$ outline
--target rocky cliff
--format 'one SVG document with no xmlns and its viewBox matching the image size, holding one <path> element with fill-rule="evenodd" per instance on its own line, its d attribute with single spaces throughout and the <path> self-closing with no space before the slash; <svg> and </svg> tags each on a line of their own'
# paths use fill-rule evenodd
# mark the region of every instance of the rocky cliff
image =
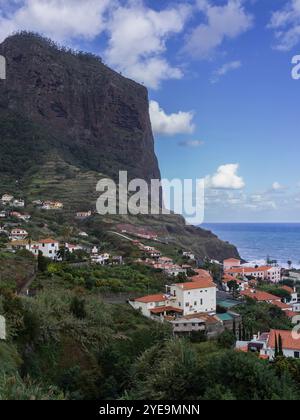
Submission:
<svg viewBox="0 0 300 420">
<path fill-rule="evenodd" d="M 58 48 L 49 41 L 35 35 L 22 34 L 9 37 L 0 47 L 0 54 L 5 56 L 7 63 L 7 80 L 0 83 L 0 107 L 2 112 L 9 113 L 11 118 L 18 115 L 25 125 L 33 123 L 36 127 L 35 138 L 28 139 L 30 149 L 38 162 L 47 157 L 50 148 L 58 150 L 60 156 L 70 164 L 75 164 L 79 167 L 112 176 L 116 176 L 116 170 L 127 170 L 132 177 L 139 177 L 147 180 L 161 177 L 154 151 L 154 143 L 148 110 L 148 91 L 142 86 L 121 76 L 104 65 L 98 58 L 88 54 L 71 52 Z M 47 133 L 47 142 L 41 139 L 41 132 Z M 15 148 L 24 148 L 17 143 L 23 139 L 15 139 Z M 5 151 L 3 140 L 1 154 L 4 158 Z M 0 167 L 0 170 L 9 170 L 8 166 Z M 15 168 L 10 168 L 13 173 Z M 4 159 L 0 159 L 4 165 Z"/>
<path fill-rule="evenodd" d="M 9 38 L 0 45 L 0 54 L 7 59 L 7 80 L 0 80 L 0 194 L 8 191 L 24 196 L 28 203 L 35 199 L 57 199 L 64 202 L 64 211 L 59 223 L 74 223 L 75 211 L 94 209 L 97 197 L 96 185 L 100 178 L 109 176 L 117 179 L 119 170 L 127 170 L 130 177 L 138 177 L 147 180 L 160 178 L 160 172 L 154 150 L 154 143 L 149 115 L 148 93 L 144 87 L 121 76 L 104 65 L 99 58 L 89 54 L 72 52 L 56 46 L 50 41 L 33 34 L 22 33 Z M 213 234 L 193 227 L 186 227 L 181 216 L 172 215 L 163 217 L 142 216 L 124 221 L 156 229 L 180 247 L 195 250 L 199 255 L 219 259 L 238 256 L 237 248 L 221 241 Z M 97 216 L 94 223 L 110 229 L 124 220 L 121 216 L 103 218 Z"/>
</svg>

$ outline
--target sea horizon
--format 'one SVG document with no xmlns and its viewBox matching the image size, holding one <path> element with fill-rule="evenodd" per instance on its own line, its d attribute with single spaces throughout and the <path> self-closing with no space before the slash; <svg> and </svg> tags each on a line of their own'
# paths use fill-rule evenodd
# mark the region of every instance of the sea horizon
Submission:
<svg viewBox="0 0 300 420">
<path fill-rule="evenodd" d="M 254 263 L 261 264 L 266 262 L 268 257 L 273 260 L 277 260 L 279 264 L 284 267 L 288 266 L 287 262 L 291 261 L 294 268 L 300 269 L 300 222 L 217 222 L 215 223 L 204 223 L 199 227 L 211 231 L 224 241 L 228 242 L 236 246 L 242 258 L 250 263 Z"/>
</svg>

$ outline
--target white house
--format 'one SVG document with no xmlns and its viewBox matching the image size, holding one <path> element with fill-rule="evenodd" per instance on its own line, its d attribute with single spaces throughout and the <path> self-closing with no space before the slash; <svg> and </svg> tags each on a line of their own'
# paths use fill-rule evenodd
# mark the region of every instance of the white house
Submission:
<svg viewBox="0 0 300 420">
<path fill-rule="evenodd" d="M 102 254 L 92 253 L 91 258 L 91 262 L 97 264 L 102 265 L 107 265 L 111 257 L 110 254 L 106 253 Z"/>
<path fill-rule="evenodd" d="M 275 330 L 271 330 L 268 335 L 266 343 L 264 347 L 261 351 L 261 355 L 267 356 L 271 360 L 273 360 L 275 356 L 276 340 L 278 345 L 281 336 L 283 355 L 287 357 L 299 359 L 300 357 L 300 339 L 296 337 L 292 331 Z"/>
<path fill-rule="evenodd" d="M 160 311 L 162 311 L 161 313 L 166 310 L 168 299 L 166 295 L 162 294 L 157 294 L 153 295 L 150 295 L 135 299 L 131 301 L 130 302 L 131 306 L 136 310 L 140 310 L 142 314 L 146 317 L 150 317 L 157 312 L 158 315 Z M 158 311 L 154 311 L 154 310 L 158 310 Z"/>
<path fill-rule="evenodd" d="M 14 199 L 12 203 L 12 206 L 16 208 L 24 208 L 25 206 L 25 201 L 22 199 Z"/>
<path fill-rule="evenodd" d="M 6 321 L 4 317 L 0 315 L 0 340 L 6 340 Z"/>
<path fill-rule="evenodd" d="M 195 260 L 195 255 L 191 252 L 183 252 L 183 257 L 185 257 L 191 260 Z"/>
<path fill-rule="evenodd" d="M 166 286 L 166 294 L 159 294 L 146 296 L 132 300 L 130 303 L 133 308 L 140 310 L 144 316 L 152 318 L 159 316 L 162 318 L 168 315 L 176 316 L 174 317 L 192 315 L 201 313 L 206 314 L 215 314 L 216 310 L 216 286 L 210 279 L 204 279 L 198 281 L 183 283 L 179 283 Z"/>
<path fill-rule="evenodd" d="M 4 194 L 1 199 L 2 203 L 5 204 L 9 204 L 13 201 L 14 197 L 13 195 L 9 194 Z"/>
<path fill-rule="evenodd" d="M 260 279 L 274 283 L 279 283 L 281 279 L 281 268 L 278 266 L 261 266 L 257 267 L 239 266 L 238 267 L 234 266 L 225 270 L 226 274 L 236 277 L 252 277 Z"/>
<path fill-rule="evenodd" d="M 172 284 L 171 286 L 167 286 L 167 292 L 170 296 L 170 300 L 173 306 L 183 311 L 183 315 L 190 315 L 196 313 L 216 313 L 216 284 L 209 280 L 202 280 L 184 283 Z"/>
<path fill-rule="evenodd" d="M 57 254 L 59 250 L 60 245 L 59 242 L 53 239 L 49 238 L 40 240 L 39 241 L 29 245 L 30 249 L 29 249 L 34 255 L 38 256 L 39 252 L 41 252 L 44 257 L 49 258 L 54 260 L 57 259 Z"/>
<path fill-rule="evenodd" d="M 28 236 L 28 232 L 24 229 L 18 228 L 14 228 L 16 229 L 12 229 L 10 235 L 10 239 L 13 241 L 23 240 Z"/>
<path fill-rule="evenodd" d="M 72 244 L 66 243 L 65 246 L 65 248 L 69 250 L 70 253 L 72 253 L 79 250 L 80 250 L 84 249 L 79 245 Z"/>
<path fill-rule="evenodd" d="M 225 259 L 223 262 L 223 267 L 224 271 L 225 271 L 232 268 L 233 267 L 239 267 L 241 265 L 241 261 L 239 259 L 233 258 L 228 258 L 230 259 Z"/>
</svg>

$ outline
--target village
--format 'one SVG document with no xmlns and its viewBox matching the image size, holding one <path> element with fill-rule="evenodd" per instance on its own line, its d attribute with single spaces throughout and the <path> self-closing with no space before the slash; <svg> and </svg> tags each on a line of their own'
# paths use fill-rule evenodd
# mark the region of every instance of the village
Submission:
<svg viewBox="0 0 300 420">
<path fill-rule="evenodd" d="M 197 335 L 209 339 L 215 339 L 226 330 L 234 332 L 236 339 L 236 351 L 255 352 L 263 359 L 273 360 L 279 353 L 287 357 L 300 358 L 300 340 L 294 339 L 291 331 L 279 330 L 262 331 L 247 337 L 242 332 L 243 320 L 236 308 L 248 301 L 275 306 L 290 320 L 292 325 L 298 324 L 300 319 L 300 296 L 296 287 L 298 278 L 296 273 L 288 272 L 276 264 L 267 264 L 262 266 L 252 265 L 235 258 L 228 258 L 223 261 L 201 260 L 190 250 L 181 250 L 181 264 L 165 255 L 159 247 L 163 242 L 156 232 L 129 225 L 119 225 L 114 233 L 129 241 L 139 252 L 140 257 L 134 260 L 134 263 L 162 272 L 168 280 L 162 292 L 128 299 L 128 304 L 143 316 L 154 321 L 170 325 L 175 337 L 188 337 Z M 6 251 L 14 253 L 24 249 L 37 258 L 43 257 L 57 263 L 64 261 L 66 254 L 71 255 L 83 252 L 85 260 L 94 265 L 111 266 L 126 264 L 122 255 L 112 255 L 97 245 L 89 246 L 81 245 L 81 239 L 87 239 L 89 235 L 85 232 L 79 232 L 77 243 L 62 242 L 54 238 L 45 238 L 33 239 L 26 225 L 33 217 L 27 212 L 22 212 L 26 207 L 25 199 L 16 198 L 11 194 L 4 194 L 1 199 L 0 220 L 1 218 L 0 234 L 7 237 Z M 38 200 L 31 203 L 34 207 L 47 212 L 55 211 L 64 212 L 64 204 L 59 201 L 46 201 Z M 81 221 L 89 219 L 93 215 L 92 211 L 80 211 L 74 213 L 74 218 Z M 272 285 L 282 292 L 277 295 L 265 291 L 263 285 Z M 213 276 L 211 267 L 217 267 L 220 277 Z M 290 283 L 294 273 L 295 277 L 293 288 Z M 18 223 L 6 221 L 8 219 L 18 220 Z M 288 280 L 288 286 L 284 280 Z"/>
</svg>

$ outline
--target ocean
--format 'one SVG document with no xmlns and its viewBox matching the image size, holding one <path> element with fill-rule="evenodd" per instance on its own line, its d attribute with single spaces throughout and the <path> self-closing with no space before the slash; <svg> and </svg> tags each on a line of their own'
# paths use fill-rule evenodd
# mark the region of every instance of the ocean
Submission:
<svg viewBox="0 0 300 420">
<path fill-rule="evenodd" d="M 300 223 L 271 223 L 267 224 L 261 223 L 206 223 L 200 226 L 205 229 L 210 230 L 223 240 L 231 243 L 237 247 L 242 258 L 249 262 L 254 262 L 260 264 L 265 263 L 268 255 L 272 259 L 277 260 L 280 265 L 287 267 L 287 261 L 292 261 L 293 267 L 300 268 Z"/>
</svg>

